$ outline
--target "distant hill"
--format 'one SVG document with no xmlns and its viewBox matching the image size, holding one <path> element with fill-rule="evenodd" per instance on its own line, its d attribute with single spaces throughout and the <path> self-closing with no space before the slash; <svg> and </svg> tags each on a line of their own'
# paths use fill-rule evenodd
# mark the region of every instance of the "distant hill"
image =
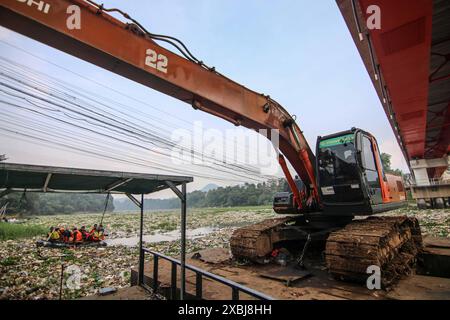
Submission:
<svg viewBox="0 0 450 320">
<path fill-rule="evenodd" d="M 210 183 L 206 185 L 199 191 L 206 192 L 217 189 L 218 187 L 219 189 L 219 186 L 215 184 L 211 183 Z"/>
</svg>

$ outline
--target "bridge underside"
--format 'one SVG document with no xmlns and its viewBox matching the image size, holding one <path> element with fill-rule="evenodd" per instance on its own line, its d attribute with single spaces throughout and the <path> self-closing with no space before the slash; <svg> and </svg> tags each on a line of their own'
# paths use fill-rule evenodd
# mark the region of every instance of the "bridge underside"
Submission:
<svg viewBox="0 0 450 320">
<path fill-rule="evenodd" d="M 441 166 L 432 166 L 424 168 L 429 179 L 441 178 L 448 167 L 448 160 L 450 136 L 450 2 L 445 0 L 395 0 L 336 0 L 362 58 L 404 155 L 409 162 L 413 173 L 416 171 L 411 165 L 412 160 L 444 159 Z M 380 14 L 380 29 L 369 29 L 367 25 L 375 17 L 372 5 L 378 6 Z"/>
</svg>

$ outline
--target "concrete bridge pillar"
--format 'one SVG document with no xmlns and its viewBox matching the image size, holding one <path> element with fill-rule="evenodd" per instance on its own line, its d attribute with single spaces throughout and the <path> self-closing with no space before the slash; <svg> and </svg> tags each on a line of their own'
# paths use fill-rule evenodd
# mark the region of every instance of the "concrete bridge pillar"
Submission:
<svg viewBox="0 0 450 320">
<path fill-rule="evenodd" d="M 415 183 L 411 187 L 412 196 L 416 200 L 419 209 L 435 208 L 440 209 L 450 205 L 450 176 L 447 180 L 443 174 L 449 167 L 449 156 L 442 157 L 444 158 L 430 159 L 426 159 L 410 160 L 410 166 L 414 177 Z M 429 174 L 430 170 L 434 171 L 435 175 L 431 179 Z M 436 172 L 440 172 L 437 178 L 436 176 Z"/>
</svg>

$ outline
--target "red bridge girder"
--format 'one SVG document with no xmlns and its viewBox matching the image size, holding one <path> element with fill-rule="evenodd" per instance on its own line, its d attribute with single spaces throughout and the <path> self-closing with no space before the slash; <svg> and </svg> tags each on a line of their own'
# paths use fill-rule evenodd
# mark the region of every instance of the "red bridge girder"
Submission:
<svg viewBox="0 0 450 320">
<path fill-rule="evenodd" d="M 407 159 L 436 158 L 442 157 L 449 152 L 450 126 L 450 5 L 447 0 L 336 0 L 347 24 L 379 96 L 392 127 Z M 374 13 L 367 8 L 375 4 L 380 10 L 380 29 L 368 29 L 366 22 Z"/>
</svg>

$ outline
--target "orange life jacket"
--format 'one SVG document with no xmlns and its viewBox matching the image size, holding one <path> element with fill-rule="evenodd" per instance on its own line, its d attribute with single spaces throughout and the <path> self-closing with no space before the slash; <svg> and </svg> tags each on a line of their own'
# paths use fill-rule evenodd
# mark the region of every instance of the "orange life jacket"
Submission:
<svg viewBox="0 0 450 320">
<path fill-rule="evenodd" d="M 77 231 L 74 232 L 73 236 L 75 241 L 78 242 L 82 242 L 83 240 L 82 234 L 81 232 L 77 230 Z"/>
</svg>

